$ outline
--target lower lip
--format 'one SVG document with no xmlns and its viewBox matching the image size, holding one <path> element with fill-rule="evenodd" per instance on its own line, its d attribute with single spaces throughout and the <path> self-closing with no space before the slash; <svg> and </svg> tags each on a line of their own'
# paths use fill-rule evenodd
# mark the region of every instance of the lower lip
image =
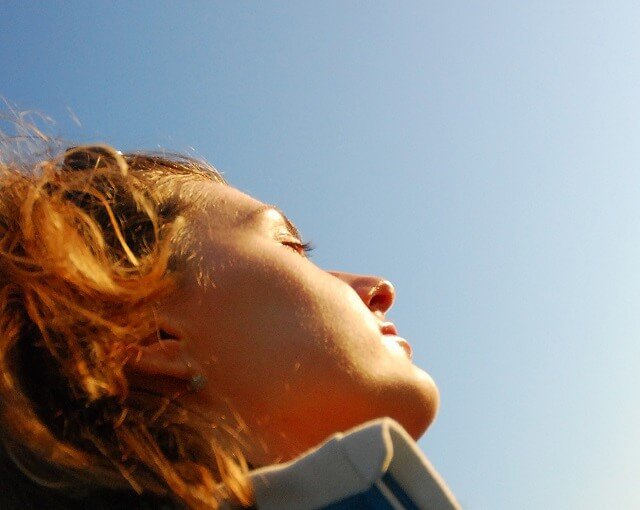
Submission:
<svg viewBox="0 0 640 510">
<path fill-rule="evenodd" d="M 383 335 L 383 342 L 387 348 L 393 352 L 404 355 L 410 360 L 411 360 L 413 356 L 412 347 L 405 339 L 395 335 Z"/>
</svg>

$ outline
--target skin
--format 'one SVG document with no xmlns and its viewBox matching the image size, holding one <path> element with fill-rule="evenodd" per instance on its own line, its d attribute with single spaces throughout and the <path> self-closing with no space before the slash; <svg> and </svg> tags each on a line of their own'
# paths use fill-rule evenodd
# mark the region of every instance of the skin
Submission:
<svg viewBox="0 0 640 510">
<path fill-rule="evenodd" d="M 187 396 L 188 405 L 217 421 L 235 416 L 249 431 L 245 455 L 254 466 L 291 459 L 335 433 L 384 415 L 394 418 L 416 439 L 423 434 L 435 417 L 440 397 L 431 376 L 413 364 L 407 353 L 408 343 L 393 334 L 396 328 L 383 319 L 396 297 L 392 284 L 379 277 L 324 271 L 306 258 L 297 233 L 282 214 L 232 187 L 215 183 L 198 183 L 199 191 L 206 195 L 206 205 L 197 212 L 193 224 L 199 241 L 198 254 L 206 261 L 213 285 L 199 286 L 194 269 L 188 269 L 180 289 L 159 305 L 158 314 L 161 327 L 171 338 L 161 342 L 152 342 L 137 355 L 133 370 L 144 376 L 153 376 L 153 386 L 169 392 L 173 383 L 183 386 L 197 373 L 207 377 L 203 387 Z"/>
</svg>

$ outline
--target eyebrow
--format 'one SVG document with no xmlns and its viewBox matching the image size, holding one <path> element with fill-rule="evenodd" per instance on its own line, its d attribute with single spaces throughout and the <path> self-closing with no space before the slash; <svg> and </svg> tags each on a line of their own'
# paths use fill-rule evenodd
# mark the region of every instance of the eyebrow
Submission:
<svg viewBox="0 0 640 510">
<path fill-rule="evenodd" d="M 296 226 L 290 221 L 281 209 L 274 205 L 270 204 L 263 204 L 263 205 L 254 210 L 247 216 L 246 220 L 250 220 L 268 211 L 275 211 L 280 215 L 284 222 L 289 233 L 294 236 L 298 239 L 302 239 L 300 233 Z"/>
</svg>

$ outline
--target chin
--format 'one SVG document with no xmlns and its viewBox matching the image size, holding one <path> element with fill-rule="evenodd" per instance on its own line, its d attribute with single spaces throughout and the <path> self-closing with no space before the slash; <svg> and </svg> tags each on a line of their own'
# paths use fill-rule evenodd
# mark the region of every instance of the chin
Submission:
<svg viewBox="0 0 640 510">
<path fill-rule="evenodd" d="M 409 389 L 410 393 L 396 400 L 400 406 L 394 405 L 393 412 L 389 416 L 399 422 L 411 436 L 415 440 L 419 439 L 427 430 L 434 421 L 438 412 L 440 400 L 439 391 L 432 378 L 427 374 L 423 372 L 423 377 L 420 378 L 419 384 L 412 385 Z"/>
</svg>

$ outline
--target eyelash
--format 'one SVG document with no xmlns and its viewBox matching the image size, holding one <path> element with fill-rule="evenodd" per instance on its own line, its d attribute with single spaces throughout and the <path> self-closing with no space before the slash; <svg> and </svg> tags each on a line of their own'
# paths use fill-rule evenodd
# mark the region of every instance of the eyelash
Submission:
<svg viewBox="0 0 640 510">
<path fill-rule="evenodd" d="M 299 255 L 304 256 L 310 256 L 310 253 L 314 248 L 313 244 L 310 242 L 284 241 L 280 242 L 284 246 L 296 251 Z"/>
</svg>

